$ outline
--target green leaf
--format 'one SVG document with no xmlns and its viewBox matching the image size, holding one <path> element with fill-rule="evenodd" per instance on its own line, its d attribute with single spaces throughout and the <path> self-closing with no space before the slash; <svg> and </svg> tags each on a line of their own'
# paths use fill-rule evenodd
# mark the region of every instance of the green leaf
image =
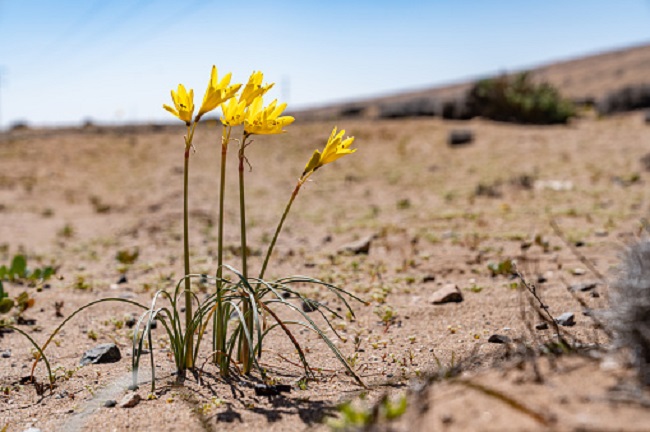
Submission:
<svg viewBox="0 0 650 432">
<path fill-rule="evenodd" d="M 26 258 L 22 255 L 16 255 L 13 259 L 11 264 L 10 273 L 12 277 L 26 277 L 27 265 Z"/>
<path fill-rule="evenodd" d="M 7 298 L 4 298 L 0 299 L 0 313 L 4 314 L 8 312 L 13 308 L 14 304 L 14 303 L 13 299 Z"/>
<path fill-rule="evenodd" d="M 54 273 L 54 269 L 52 267 L 48 266 L 43 269 L 42 279 L 44 280 L 48 280 Z"/>
<path fill-rule="evenodd" d="M 397 402 L 391 402 L 388 398 L 384 400 L 383 407 L 385 411 L 385 416 L 387 420 L 392 420 L 397 418 L 404 414 L 406 410 L 407 406 L 407 400 L 406 396 L 402 395 Z"/>
<path fill-rule="evenodd" d="M 6 266 L 4 265 L 3 264 L 0 268 L 0 280 L 2 280 L 6 278 L 8 273 L 8 270 Z"/>
</svg>

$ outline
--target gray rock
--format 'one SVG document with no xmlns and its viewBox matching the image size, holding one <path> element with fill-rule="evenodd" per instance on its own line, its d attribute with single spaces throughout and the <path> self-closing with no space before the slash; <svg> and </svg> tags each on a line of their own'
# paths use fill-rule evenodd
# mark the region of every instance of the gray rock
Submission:
<svg viewBox="0 0 650 432">
<path fill-rule="evenodd" d="M 10 349 L 8 349 L 2 352 L 2 358 L 10 358 L 12 353 Z"/>
<path fill-rule="evenodd" d="M 121 401 L 120 400 L 119 407 L 122 408 L 131 408 L 136 406 L 142 399 L 140 395 L 136 393 L 130 392 L 132 393 L 127 393 Z"/>
<path fill-rule="evenodd" d="M 544 322 L 543 322 L 536 324 L 535 327 L 538 330 L 547 330 L 549 328 L 548 323 Z"/>
<path fill-rule="evenodd" d="M 461 292 L 458 287 L 454 284 L 447 284 L 433 294 L 430 299 L 430 302 L 434 304 L 442 304 L 455 302 L 458 303 L 463 301 L 463 297 Z"/>
<path fill-rule="evenodd" d="M 568 312 L 566 312 L 559 316 L 559 317 L 555 318 L 555 320 L 559 325 L 566 326 L 571 326 L 575 325 L 575 317 L 574 313 Z"/>
<path fill-rule="evenodd" d="M 372 235 L 348 244 L 339 249 L 339 253 L 347 253 L 357 255 L 368 254 L 370 249 L 371 243 L 374 238 L 374 235 Z"/>
<path fill-rule="evenodd" d="M 599 282 L 585 282 L 587 283 L 582 283 L 574 284 L 569 286 L 569 290 L 573 291 L 574 292 L 585 292 L 590 291 L 597 287 L 598 283 Z"/>
<path fill-rule="evenodd" d="M 92 349 L 85 352 L 79 364 L 83 366 L 90 364 L 97 364 L 118 362 L 121 358 L 121 354 L 119 348 L 113 343 L 109 343 L 105 344 L 102 344 Z"/>
<path fill-rule="evenodd" d="M 489 337 L 488 342 L 492 343 L 501 344 L 507 344 L 511 342 L 511 340 L 508 336 L 496 334 L 494 334 Z"/>
<path fill-rule="evenodd" d="M 307 299 L 303 299 L 302 304 L 302 309 L 305 313 L 309 313 L 313 312 L 317 310 L 319 305 Z"/>
<path fill-rule="evenodd" d="M 118 403 L 114 400 L 110 399 L 111 400 L 106 400 L 103 405 L 104 407 L 108 408 L 112 408 L 116 406 L 117 404 Z"/>
<path fill-rule="evenodd" d="M 423 283 L 434 282 L 435 282 L 436 278 L 435 275 L 429 274 L 427 275 L 425 275 L 422 280 Z"/>
<path fill-rule="evenodd" d="M 453 147 L 455 146 L 466 145 L 472 143 L 474 139 L 474 135 L 473 131 L 465 129 L 460 129 L 458 130 L 453 130 L 449 133 L 448 138 L 448 145 Z"/>
</svg>

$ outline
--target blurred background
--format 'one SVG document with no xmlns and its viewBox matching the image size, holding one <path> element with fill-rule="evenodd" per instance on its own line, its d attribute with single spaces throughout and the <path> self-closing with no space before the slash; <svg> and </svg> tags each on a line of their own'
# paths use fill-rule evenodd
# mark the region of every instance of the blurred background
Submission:
<svg viewBox="0 0 650 432">
<path fill-rule="evenodd" d="M 213 63 L 221 73 L 232 72 L 235 81 L 243 82 L 254 69 L 264 71 L 266 81 L 277 83 L 270 97 L 289 102 L 289 109 L 296 110 L 367 100 L 374 97 L 418 92 L 484 77 L 630 47 L 637 49 L 618 67 L 616 58 L 610 59 L 610 76 L 622 78 L 626 67 L 635 63 L 634 83 L 645 78 L 650 84 L 650 50 L 637 50 L 650 43 L 650 0 L 598 1 L 591 0 L 530 2 L 508 1 L 338 1 L 252 1 L 242 2 L 149 0 L 0 1 L 0 129 L 8 129 L 15 125 L 46 126 L 71 126 L 89 123 L 113 125 L 172 121 L 161 105 L 170 102 L 169 91 L 180 83 L 195 89 L 195 99 L 201 100 Z M 571 95 L 570 82 L 559 80 L 556 73 L 545 76 Z M 574 75 L 574 82 L 590 72 L 583 67 L 583 75 Z M 604 84 L 593 82 L 594 93 Z"/>
</svg>

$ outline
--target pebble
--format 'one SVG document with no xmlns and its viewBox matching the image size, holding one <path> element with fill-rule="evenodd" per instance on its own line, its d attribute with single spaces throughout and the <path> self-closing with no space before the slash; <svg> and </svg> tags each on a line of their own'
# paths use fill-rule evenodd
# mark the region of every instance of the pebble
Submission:
<svg viewBox="0 0 650 432">
<path fill-rule="evenodd" d="M 33 427 L 30 427 L 26 429 L 22 432 L 41 432 L 41 430 L 37 428 Z"/>
<path fill-rule="evenodd" d="M 363 254 L 368 255 L 372 241 L 375 236 L 371 235 L 356 241 L 348 244 L 339 249 L 339 253 L 350 253 L 355 255 L 359 255 Z"/>
<path fill-rule="evenodd" d="M 116 406 L 117 404 L 118 403 L 114 400 L 106 400 L 103 405 L 104 407 L 108 408 L 112 408 Z"/>
<path fill-rule="evenodd" d="M 472 130 L 466 129 L 458 129 L 452 130 L 448 133 L 447 143 L 450 147 L 454 147 L 459 146 L 471 144 L 474 140 L 474 134 Z"/>
<path fill-rule="evenodd" d="M 286 385 L 280 384 L 276 385 L 256 384 L 254 388 L 256 396 L 275 396 L 281 393 L 287 393 L 291 392 L 291 385 Z"/>
<path fill-rule="evenodd" d="M 543 322 L 536 324 L 535 327 L 538 330 L 545 330 L 549 328 L 548 323 L 544 322 Z"/>
<path fill-rule="evenodd" d="M 123 274 L 123 276 L 122 274 L 117 282 L 117 284 L 124 284 L 128 282 L 127 276 Z"/>
<path fill-rule="evenodd" d="M 574 275 L 579 276 L 586 274 L 586 270 L 585 270 L 581 268 L 575 268 L 572 270 L 572 274 Z"/>
<path fill-rule="evenodd" d="M 575 317 L 574 313 L 570 312 L 566 312 L 559 316 L 559 317 L 555 318 L 555 320 L 559 325 L 566 326 L 571 326 L 575 325 Z"/>
<path fill-rule="evenodd" d="M 303 300 L 302 303 L 302 310 L 306 313 L 310 313 L 316 311 L 318 308 L 318 304 L 308 300 Z"/>
<path fill-rule="evenodd" d="M 142 399 L 140 395 L 136 393 L 127 393 L 121 401 L 120 400 L 119 407 L 122 408 L 130 408 L 134 407 L 139 404 Z"/>
<path fill-rule="evenodd" d="M 121 354 L 119 348 L 113 343 L 109 343 L 105 344 L 101 344 L 92 349 L 85 352 L 79 364 L 83 366 L 90 364 L 97 364 L 118 362 L 121 358 Z"/>
<path fill-rule="evenodd" d="M 598 283 L 599 282 L 584 282 L 586 283 L 582 283 L 574 284 L 569 286 L 569 290 L 573 292 L 585 292 L 590 291 L 597 287 Z"/>
<path fill-rule="evenodd" d="M 8 349 L 8 350 L 3 351 L 2 354 L 2 358 L 10 358 L 11 356 L 11 350 Z"/>
<path fill-rule="evenodd" d="M 456 303 L 462 302 L 463 298 L 462 294 L 457 285 L 453 284 L 447 284 L 433 294 L 430 299 L 430 303 L 437 304 L 442 304 L 455 302 Z"/>
<path fill-rule="evenodd" d="M 488 342 L 490 343 L 503 344 L 507 344 L 511 342 L 511 338 L 504 335 L 494 334 L 489 337 Z"/>
</svg>

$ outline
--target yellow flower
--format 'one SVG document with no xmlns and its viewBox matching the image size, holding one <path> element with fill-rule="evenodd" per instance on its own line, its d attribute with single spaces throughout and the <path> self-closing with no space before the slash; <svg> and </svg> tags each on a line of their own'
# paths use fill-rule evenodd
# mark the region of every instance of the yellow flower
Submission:
<svg viewBox="0 0 650 432">
<path fill-rule="evenodd" d="M 335 126 L 322 153 L 316 149 L 306 166 L 302 175 L 303 177 L 326 164 L 334 161 L 348 154 L 354 153 L 358 149 L 351 149 L 349 148 L 354 141 L 355 137 L 349 137 L 344 140 L 343 139 L 346 130 L 341 130 L 337 135 L 337 129 Z"/>
<path fill-rule="evenodd" d="M 230 126 L 236 126 L 244 122 L 244 115 L 246 107 L 245 101 L 239 101 L 233 97 L 232 99 L 222 105 L 223 116 L 221 117 L 221 121 L 223 125 Z"/>
<path fill-rule="evenodd" d="M 204 96 L 202 104 L 197 115 L 197 120 L 201 118 L 206 113 L 213 110 L 218 106 L 234 96 L 239 91 L 241 84 L 230 85 L 231 73 L 226 74 L 221 81 L 218 80 L 217 67 L 213 66 L 209 83 Z"/>
<path fill-rule="evenodd" d="M 290 116 L 280 116 L 286 107 L 286 102 L 277 106 L 277 100 L 275 100 L 265 108 L 263 106 L 263 98 L 257 97 L 246 111 L 244 122 L 244 130 L 246 134 L 277 134 L 285 132 L 282 128 L 294 122 L 294 118 Z"/>
<path fill-rule="evenodd" d="M 258 97 L 262 96 L 274 86 L 274 82 L 265 86 L 262 86 L 263 74 L 259 71 L 254 71 L 249 78 L 248 82 L 244 88 L 241 95 L 239 99 L 240 102 L 245 102 L 245 106 L 250 106 L 254 101 Z"/>
<path fill-rule="evenodd" d="M 177 93 L 173 90 L 171 91 L 171 95 L 175 108 L 165 104 L 162 107 L 181 120 L 188 124 L 191 122 L 194 109 L 193 94 L 192 88 L 188 93 L 182 84 L 179 83 Z"/>
</svg>

